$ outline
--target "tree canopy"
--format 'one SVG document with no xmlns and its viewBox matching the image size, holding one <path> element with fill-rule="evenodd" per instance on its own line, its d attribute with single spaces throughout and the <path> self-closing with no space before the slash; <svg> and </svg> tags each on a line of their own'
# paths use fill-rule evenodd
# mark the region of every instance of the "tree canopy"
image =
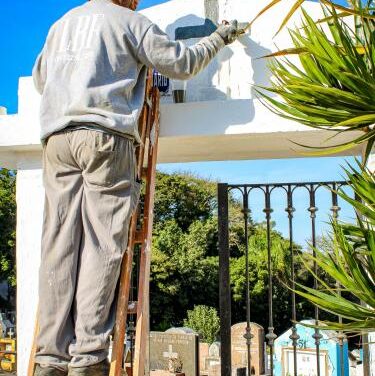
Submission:
<svg viewBox="0 0 375 376">
<path fill-rule="evenodd" d="M 202 305 L 219 309 L 219 294 L 218 281 L 219 275 L 216 182 L 209 181 L 186 174 L 167 174 L 158 172 L 155 202 L 155 216 L 151 272 L 151 329 L 164 330 L 172 326 L 181 326 L 187 317 L 187 312 L 197 306 Z M 264 223 L 254 223 L 250 218 L 248 231 L 250 236 L 249 243 L 251 314 L 252 321 L 268 327 L 268 284 L 266 230 Z M 15 228 L 16 224 L 15 173 L 2 169 L 0 176 L 0 242 L 1 279 L 8 281 L 11 286 L 15 286 Z M 240 202 L 232 195 L 229 200 L 230 222 L 230 233 L 232 308 L 233 323 L 245 320 L 246 303 L 245 298 L 245 234 Z M 274 300 L 275 326 L 278 333 L 290 326 L 290 293 L 283 283 L 289 283 L 290 259 L 289 240 L 273 229 L 271 233 L 272 241 L 272 255 L 274 267 Z M 299 302 L 300 317 L 312 317 L 312 306 Z M 308 274 L 300 272 L 301 281 L 307 281 Z M 300 248 L 295 244 L 294 249 L 297 254 Z"/>
<path fill-rule="evenodd" d="M 0 169 L 0 281 L 7 281 L 11 288 L 16 286 L 15 258 L 15 244 L 16 222 L 16 214 L 15 183 L 16 177 L 15 172 L 4 169 Z M 0 302 L 3 307 L 7 304 L 4 302 Z"/>
<path fill-rule="evenodd" d="M 219 275 L 216 183 L 183 174 L 168 174 L 158 173 L 155 199 L 156 207 L 151 270 L 151 324 L 153 329 L 163 330 L 173 326 L 182 326 L 188 310 L 193 310 L 194 306 L 205 305 L 218 309 L 219 301 L 218 279 Z M 250 274 L 252 309 L 251 307 L 252 321 L 268 327 L 268 299 L 267 238 L 265 224 L 255 223 L 250 219 L 249 224 Z M 245 251 L 245 238 L 243 216 L 240 203 L 235 197 L 231 196 L 229 201 L 230 209 L 230 234 L 232 305 L 233 322 L 245 321 L 246 297 Z M 272 241 L 272 255 L 274 267 L 274 308 L 276 328 L 279 332 L 290 327 L 290 293 L 284 284 L 289 282 L 290 273 L 290 259 L 289 240 L 273 229 L 271 233 Z M 299 308 L 301 315 L 312 316 L 312 309 L 310 305 L 300 303 Z M 294 250 L 297 254 L 301 247 L 294 245 Z M 301 274 L 302 279 L 307 276 Z"/>
</svg>

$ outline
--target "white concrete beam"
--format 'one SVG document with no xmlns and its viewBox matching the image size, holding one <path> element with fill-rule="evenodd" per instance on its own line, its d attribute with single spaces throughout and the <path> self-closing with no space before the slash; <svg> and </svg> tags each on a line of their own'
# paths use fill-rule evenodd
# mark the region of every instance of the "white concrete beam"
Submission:
<svg viewBox="0 0 375 376">
<path fill-rule="evenodd" d="M 271 112 L 262 105 L 258 99 L 245 99 L 220 100 L 197 102 L 192 102 L 181 104 L 165 103 L 161 104 L 161 128 L 159 158 L 158 163 L 256 159 L 294 158 L 304 156 L 302 152 L 306 150 L 293 144 L 293 142 L 315 146 L 326 146 L 353 139 L 353 133 L 349 133 L 336 137 L 327 144 L 327 139 L 333 134 L 329 131 L 319 131 L 279 117 Z M 32 82 L 30 78 L 21 78 L 20 83 L 20 97 L 21 111 L 19 115 L 11 116 L 0 116 L 0 166 L 10 168 L 16 168 L 25 158 L 25 153 L 32 154 L 36 158 L 41 158 L 41 145 L 39 139 L 40 128 L 38 118 L 39 97 L 32 87 Z M 342 154 L 359 154 L 361 150 L 357 149 Z"/>
</svg>

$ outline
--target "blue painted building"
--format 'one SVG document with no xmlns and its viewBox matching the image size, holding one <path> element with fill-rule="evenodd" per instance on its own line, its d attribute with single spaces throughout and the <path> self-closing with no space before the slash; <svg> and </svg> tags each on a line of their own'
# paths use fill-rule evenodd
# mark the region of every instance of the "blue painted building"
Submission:
<svg viewBox="0 0 375 376">
<path fill-rule="evenodd" d="M 349 368 L 348 345 L 346 339 L 342 347 L 342 356 L 339 355 L 341 351 L 338 338 L 338 333 L 330 330 L 320 331 L 321 336 L 320 345 L 320 376 L 341 376 L 341 363 L 340 359 L 344 359 L 343 364 L 344 376 L 349 376 Z M 317 376 L 317 357 L 315 343 L 313 336 L 315 332 L 313 328 L 307 327 L 300 324 L 295 325 L 299 336 L 297 348 L 297 376 Z M 291 337 L 293 331 L 290 329 L 276 339 L 275 344 L 274 358 L 275 372 L 275 376 L 294 376 L 294 355 Z M 300 323 L 314 324 L 313 320 L 305 320 Z"/>
</svg>

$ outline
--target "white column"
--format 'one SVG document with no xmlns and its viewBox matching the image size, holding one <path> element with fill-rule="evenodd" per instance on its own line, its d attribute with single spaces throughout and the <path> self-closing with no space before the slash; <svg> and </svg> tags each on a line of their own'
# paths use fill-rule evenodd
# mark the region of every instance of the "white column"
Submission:
<svg viewBox="0 0 375 376">
<path fill-rule="evenodd" d="M 37 304 L 38 288 L 38 273 L 40 261 L 41 239 L 41 233 L 43 217 L 44 191 L 42 180 L 42 172 L 40 159 L 34 156 L 29 158 L 25 154 L 25 160 L 19 164 L 17 175 L 17 241 L 16 245 L 17 251 L 16 255 L 17 259 L 17 354 L 17 376 L 26 376 L 34 330 Z"/>
</svg>

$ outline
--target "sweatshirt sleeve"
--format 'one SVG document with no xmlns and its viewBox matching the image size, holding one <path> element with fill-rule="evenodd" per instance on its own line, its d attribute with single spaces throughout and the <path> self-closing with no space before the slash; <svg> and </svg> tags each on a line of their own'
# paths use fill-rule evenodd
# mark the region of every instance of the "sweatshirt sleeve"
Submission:
<svg viewBox="0 0 375 376">
<path fill-rule="evenodd" d="M 220 35 L 214 32 L 211 36 L 206 37 L 191 47 L 187 47 L 183 42 L 170 40 L 168 35 L 161 30 L 158 26 L 152 24 L 145 33 L 138 48 L 137 54 L 140 61 L 148 67 L 152 67 L 162 74 L 170 78 L 183 80 L 191 78 L 203 70 L 216 55 L 225 45 L 223 40 Z"/>
<path fill-rule="evenodd" d="M 39 93 L 39 94 L 43 94 L 45 83 L 46 83 L 47 65 L 45 57 L 44 50 L 42 50 L 42 51 L 37 58 L 37 59 L 34 66 L 32 74 L 35 87 Z"/>
</svg>

